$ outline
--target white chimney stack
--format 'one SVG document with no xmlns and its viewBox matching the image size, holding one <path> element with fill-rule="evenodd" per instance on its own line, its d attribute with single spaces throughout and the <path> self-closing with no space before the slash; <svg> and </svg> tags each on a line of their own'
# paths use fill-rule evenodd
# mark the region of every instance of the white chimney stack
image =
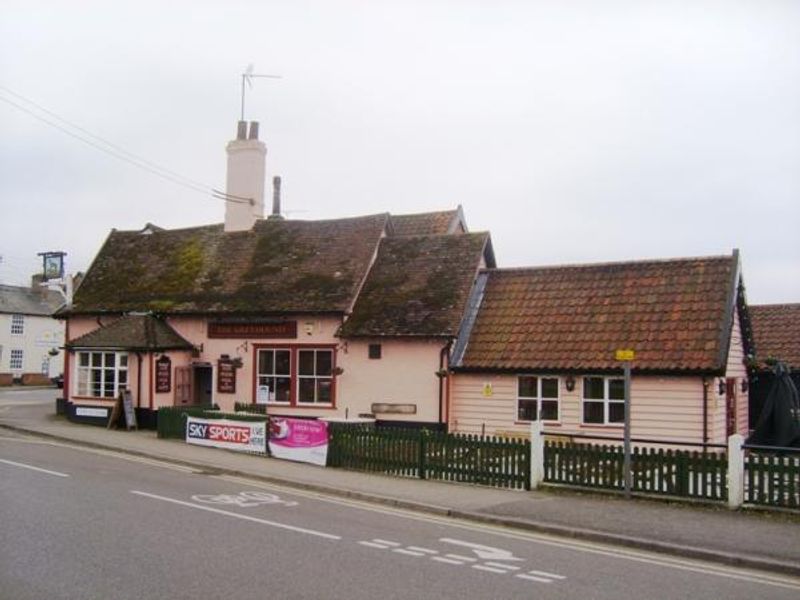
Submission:
<svg viewBox="0 0 800 600">
<path fill-rule="evenodd" d="M 249 135 L 246 121 L 238 121 L 237 138 L 227 144 L 227 172 L 226 191 L 227 195 L 224 228 L 225 232 L 250 230 L 256 221 L 263 218 L 264 208 L 265 167 L 266 145 L 258 139 L 258 122 L 249 122 Z"/>
</svg>

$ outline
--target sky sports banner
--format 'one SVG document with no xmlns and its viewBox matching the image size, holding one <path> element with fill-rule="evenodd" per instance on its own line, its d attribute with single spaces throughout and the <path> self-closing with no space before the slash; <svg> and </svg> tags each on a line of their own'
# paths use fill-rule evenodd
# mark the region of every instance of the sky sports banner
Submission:
<svg viewBox="0 0 800 600">
<path fill-rule="evenodd" d="M 241 451 L 266 453 L 266 422 L 246 422 L 221 419 L 217 420 L 208 420 L 187 416 L 186 433 L 186 439 L 187 443 L 228 449 Z"/>
<path fill-rule="evenodd" d="M 328 448 L 328 423 L 324 421 L 270 417 L 270 429 L 269 446 L 270 452 L 274 457 L 324 466 L 326 465 Z"/>
</svg>

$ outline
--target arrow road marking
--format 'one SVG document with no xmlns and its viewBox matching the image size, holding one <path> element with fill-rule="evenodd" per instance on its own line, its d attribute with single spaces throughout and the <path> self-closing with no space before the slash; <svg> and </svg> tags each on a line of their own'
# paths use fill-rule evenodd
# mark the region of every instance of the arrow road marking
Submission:
<svg viewBox="0 0 800 600">
<path fill-rule="evenodd" d="M 512 552 L 497 548 L 483 545 L 450 538 L 440 538 L 440 542 L 462 546 L 472 549 L 479 558 L 486 560 L 515 561 L 524 561 L 524 558 L 515 557 Z"/>
</svg>

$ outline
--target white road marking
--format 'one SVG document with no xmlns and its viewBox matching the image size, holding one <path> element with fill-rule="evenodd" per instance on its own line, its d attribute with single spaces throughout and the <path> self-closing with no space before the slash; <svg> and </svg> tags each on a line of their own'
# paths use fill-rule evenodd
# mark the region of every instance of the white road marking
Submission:
<svg viewBox="0 0 800 600">
<path fill-rule="evenodd" d="M 380 544 L 383 544 L 389 547 L 399 547 L 403 544 L 401 544 L 397 542 L 374 538 L 373 541 Z"/>
<path fill-rule="evenodd" d="M 519 557 L 515 557 L 511 551 L 484 545 L 451 538 L 440 538 L 439 542 L 456 545 L 469 548 L 480 558 L 486 560 L 524 561 L 524 559 Z"/>
<path fill-rule="evenodd" d="M 484 563 L 489 566 L 506 569 L 509 570 L 520 570 L 520 566 L 501 564 L 503 563 L 489 562 Z"/>
<path fill-rule="evenodd" d="M 359 541 L 358 543 L 361 545 L 373 548 L 380 549 L 388 549 L 389 547 L 384 545 L 372 542 L 366 541 Z"/>
<path fill-rule="evenodd" d="M 468 562 L 477 562 L 477 559 L 473 557 L 468 557 L 460 555 L 454 554 L 446 554 L 445 556 L 458 560 Z"/>
<path fill-rule="evenodd" d="M 427 554 L 438 554 L 438 551 L 422 547 L 414 546 L 407 546 L 408 549 L 414 551 L 421 552 Z"/>
<path fill-rule="evenodd" d="M 542 583 L 552 583 L 552 580 L 540 577 L 524 574 L 517 574 L 516 577 L 527 580 L 534 581 Z"/>
<path fill-rule="evenodd" d="M 63 473 L 50 470 L 26 464 L 8 460 L 0 459 L 0 463 L 2 463 L 43 473 L 60 477 L 70 477 L 70 475 Z"/>
<path fill-rule="evenodd" d="M 536 575 L 549 578 L 561 580 L 566 579 L 566 576 L 535 570 L 531 570 L 527 572 L 532 575 Z"/>
<path fill-rule="evenodd" d="M 244 491 L 237 494 L 219 494 L 215 495 L 201 494 L 194 495 L 190 498 L 196 502 L 208 504 L 237 505 L 244 508 L 256 507 L 263 505 L 270 505 L 281 504 L 290 507 L 298 506 L 298 502 L 294 501 L 285 501 L 275 494 L 257 491 Z"/>
<path fill-rule="evenodd" d="M 327 539 L 336 540 L 342 540 L 341 536 L 318 531 L 254 517 L 188 502 L 135 490 L 131 490 L 132 494 L 171 503 L 178 505 L 223 515 L 239 519 L 274 527 Z"/>
<path fill-rule="evenodd" d="M 484 571 L 496 573 L 500 574 L 504 574 L 508 573 L 508 571 L 487 566 L 480 564 L 471 565 L 472 568 Z"/>
<path fill-rule="evenodd" d="M 444 557 L 436 556 L 431 557 L 432 560 L 448 564 L 457 565 L 461 566 L 465 563 L 462 561 L 456 560 Z"/>
<path fill-rule="evenodd" d="M 426 556 L 426 554 L 421 552 L 417 552 L 401 548 L 396 548 L 391 551 L 393 552 L 403 554 L 405 555 L 419 557 Z"/>
</svg>

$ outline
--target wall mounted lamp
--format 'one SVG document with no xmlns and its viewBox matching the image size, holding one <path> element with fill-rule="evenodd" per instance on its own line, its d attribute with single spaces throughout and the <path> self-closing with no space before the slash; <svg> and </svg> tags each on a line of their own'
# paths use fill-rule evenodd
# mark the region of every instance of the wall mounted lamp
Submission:
<svg viewBox="0 0 800 600">
<path fill-rule="evenodd" d="M 726 390 L 726 383 L 724 379 L 720 378 L 719 380 L 718 378 L 718 395 L 724 395 Z"/>
<path fill-rule="evenodd" d="M 742 379 L 740 388 L 742 393 L 746 393 L 747 392 L 749 388 L 749 384 L 748 379 Z"/>
<path fill-rule="evenodd" d="M 565 382 L 565 386 L 567 390 L 568 391 L 572 392 L 574 390 L 575 386 L 575 380 L 574 376 L 570 375 L 566 377 Z"/>
</svg>

